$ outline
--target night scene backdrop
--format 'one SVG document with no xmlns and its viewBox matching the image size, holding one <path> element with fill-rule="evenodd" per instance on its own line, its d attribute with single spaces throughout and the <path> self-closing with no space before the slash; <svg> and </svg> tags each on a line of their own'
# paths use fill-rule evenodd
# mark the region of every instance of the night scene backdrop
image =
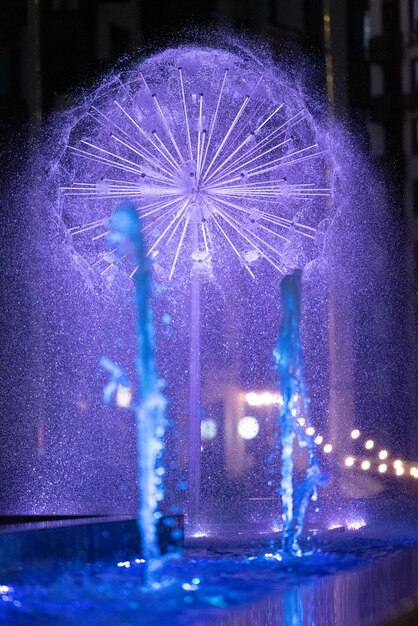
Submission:
<svg viewBox="0 0 418 626">
<path fill-rule="evenodd" d="M 135 441 L 132 417 L 123 405 L 103 407 L 102 392 L 105 377 L 98 364 L 103 353 L 133 369 L 133 316 L 128 297 L 129 287 L 94 276 L 67 231 L 72 226 L 67 209 L 56 200 L 67 166 L 67 144 L 85 109 L 115 72 L 122 77 L 136 62 L 169 47 L 191 44 L 255 51 L 280 64 L 288 82 L 301 91 L 319 129 L 324 129 L 337 171 L 335 221 L 317 242 L 320 259 L 305 269 L 304 328 L 307 381 L 312 398 L 311 409 L 325 468 L 338 468 L 328 488 L 356 498 L 416 494 L 415 467 L 418 463 L 417 394 L 418 266 L 418 2 L 389 0 L 267 0 L 159 1 L 118 0 L 2 0 L 0 7 L 1 318 L 0 323 L 1 412 L 0 515 L 130 513 L 135 510 Z M 202 502 L 224 504 L 269 495 L 266 459 L 273 443 L 274 393 L 278 386 L 271 356 L 280 321 L 279 274 L 265 267 L 259 282 L 252 283 L 232 261 L 220 278 L 208 278 L 202 288 Z M 163 277 L 154 294 L 159 369 L 166 382 L 171 424 L 167 434 L 168 501 L 181 501 L 187 483 L 188 283 L 179 279 L 167 290 Z M 255 417 L 261 429 L 254 438 L 238 435 L 235 426 L 243 417 Z"/>
</svg>

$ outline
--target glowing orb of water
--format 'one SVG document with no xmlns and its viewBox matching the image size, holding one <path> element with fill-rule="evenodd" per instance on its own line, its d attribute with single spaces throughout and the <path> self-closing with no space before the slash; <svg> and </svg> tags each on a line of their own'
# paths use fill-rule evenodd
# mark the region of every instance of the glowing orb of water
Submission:
<svg viewBox="0 0 418 626">
<path fill-rule="evenodd" d="M 290 267 L 303 265 L 317 254 L 318 226 L 328 214 L 330 189 L 324 136 L 313 119 L 299 90 L 271 63 L 242 52 L 188 46 L 167 50 L 112 76 L 87 98 L 68 133 L 68 143 L 60 162 L 61 178 L 61 214 L 73 241 L 74 249 L 103 277 L 111 275 L 116 265 L 116 251 L 105 247 L 109 216 L 117 203 L 126 196 L 137 202 L 150 256 L 156 273 L 167 280 L 197 272 L 211 279 L 215 270 L 235 263 L 254 278 L 261 263 L 283 273 Z M 126 261 L 126 268 L 132 276 L 136 269 Z"/>
</svg>

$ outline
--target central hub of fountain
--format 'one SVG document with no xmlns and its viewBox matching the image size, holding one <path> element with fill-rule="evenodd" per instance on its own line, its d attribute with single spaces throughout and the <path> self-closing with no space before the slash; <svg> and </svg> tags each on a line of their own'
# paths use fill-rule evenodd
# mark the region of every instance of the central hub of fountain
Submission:
<svg viewBox="0 0 418 626">
<path fill-rule="evenodd" d="M 210 218 L 213 212 L 213 200 L 210 193 L 210 188 L 200 170 L 197 163 L 186 162 L 180 165 L 175 175 L 175 184 L 178 188 L 178 192 L 189 202 L 186 211 L 192 222 L 200 222 L 203 224 Z"/>
</svg>

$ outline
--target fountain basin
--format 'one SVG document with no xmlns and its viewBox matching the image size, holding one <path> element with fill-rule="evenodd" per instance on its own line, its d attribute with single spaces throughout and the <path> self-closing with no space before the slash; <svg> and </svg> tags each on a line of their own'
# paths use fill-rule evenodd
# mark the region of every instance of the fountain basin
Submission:
<svg viewBox="0 0 418 626">
<path fill-rule="evenodd" d="M 125 559 L 127 554 L 140 556 L 140 536 L 135 518 L 131 516 L 105 516 L 85 518 L 81 517 L 65 518 L 46 518 L 40 522 L 36 516 L 2 518 L 0 528 L 0 568 L 3 570 L 11 565 L 25 567 L 29 564 L 45 565 L 57 562 L 73 561 L 77 560 L 83 563 L 114 562 Z M 162 554 L 181 549 L 183 545 L 183 517 L 180 515 L 162 516 L 158 525 L 158 538 Z"/>
<path fill-rule="evenodd" d="M 403 623 L 400 616 L 418 601 L 418 539 L 414 522 L 403 519 L 402 524 L 375 524 L 352 531 L 340 527 L 306 535 L 303 542 L 303 557 L 278 558 L 273 544 L 279 544 L 280 535 L 247 534 L 238 525 L 235 533 L 218 531 L 215 537 L 198 536 L 187 540 L 183 558 L 167 558 L 153 588 L 145 590 L 141 587 L 143 568 L 136 550 L 130 550 L 128 541 L 121 552 L 119 543 L 114 557 L 124 555 L 122 560 L 113 559 L 111 552 L 99 561 L 90 558 L 83 562 L 77 554 L 70 558 L 41 558 L 40 548 L 36 559 L 33 551 L 24 564 L 11 560 L 1 568 L 0 622 L 18 624 L 96 624 L 108 626 L 138 624 L 147 626 L 168 624 L 216 626 L 359 626 Z M 99 521 L 90 524 L 93 536 L 114 524 L 114 528 L 127 528 L 133 520 Z M 73 522 L 65 531 L 68 541 L 79 534 L 83 524 Z M 68 547 L 62 542 L 63 554 L 68 554 Z M 70 544 L 73 550 L 79 543 L 74 539 Z M 22 536 L 32 531 L 21 531 Z"/>
</svg>

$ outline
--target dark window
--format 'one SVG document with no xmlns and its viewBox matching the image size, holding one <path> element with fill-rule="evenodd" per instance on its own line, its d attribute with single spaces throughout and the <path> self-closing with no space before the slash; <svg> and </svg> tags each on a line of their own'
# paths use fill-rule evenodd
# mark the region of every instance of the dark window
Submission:
<svg viewBox="0 0 418 626">
<path fill-rule="evenodd" d="M 417 92 L 418 90 L 418 58 L 411 61 L 411 91 Z"/>
<path fill-rule="evenodd" d="M 382 24 L 384 33 L 392 32 L 399 30 L 399 7 L 397 2 L 392 0 L 392 1 L 387 3 L 383 5 L 382 10 Z"/>
<path fill-rule="evenodd" d="M 418 296 L 418 242 L 415 242 L 414 251 L 414 262 L 415 260 L 414 267 L 414 284 L 416 289 L 416 293 Z M 417 335 L 418 337 L 418 298 L 416 301 L 415 318 L 415 322 Z"/>
<path fill-rule="evenodd" d="M 413 143 L 412 148 L 414 152 L 418 152 L 418 118 L 416 118 L 412 120 L 412 137 Z"/>
<path fill-rule="evenodd" d="M 79 0 L 51 0 L 50 4 L 50 8 L 54 11 L 77 11 L 79 8 Z"/>
<path fill-rule="evenodd" d="M 369 12 L 365 12 L 363 15 L 363 25 L 362 23 L 363 31 L 363 47 L 366 57 L 368 54 L 370 45 L 371 31 L 370 16 Z"/>
<path fill-rule="evenodd" d="M 418 242 L 415 242 L 414 251 L 414 262 L 415 260 L 414 267 L 414 282 L 415 292 L 417 296 L 418 296 Z M 418 336 L 418 297 L 417 297 L 415 301 L 415 328 L 416 336 Z"/>
<path fill-rule="evenodd" d="M 131 38 L 130 33 L 128 30 L 118 26 L 114 24 L 110 24 L 110 36 L 111 52 L 111 56 L 115 58 L 125 53 L 129 50 L 131 43 Z"/>
<path fill-rule="evenodd" d="M 269 20 L 270 24 L 275 25 L 277 25 L 278 21 L 278 13 L 277 8 L 278 0 L 269 0 L 268 6 L 269 16 Z"/>
<path fill-rule="evenodd" d="M 418 0 L 410 0 L 410 20 L 411 30 L 414 31 L 418 31 Z"/>
<path fill-rule="evenodd" d="M 415 215 L 418 216 L 418 180 L 415 180 L 413 184 L 413 210 Z"/>
<path fill-rule="evenodd" d="M 7 97 L 9 92 L 9 53 L 6 47 L 1 46 L 0 49 L 0 97 Z"/>
</svg>

